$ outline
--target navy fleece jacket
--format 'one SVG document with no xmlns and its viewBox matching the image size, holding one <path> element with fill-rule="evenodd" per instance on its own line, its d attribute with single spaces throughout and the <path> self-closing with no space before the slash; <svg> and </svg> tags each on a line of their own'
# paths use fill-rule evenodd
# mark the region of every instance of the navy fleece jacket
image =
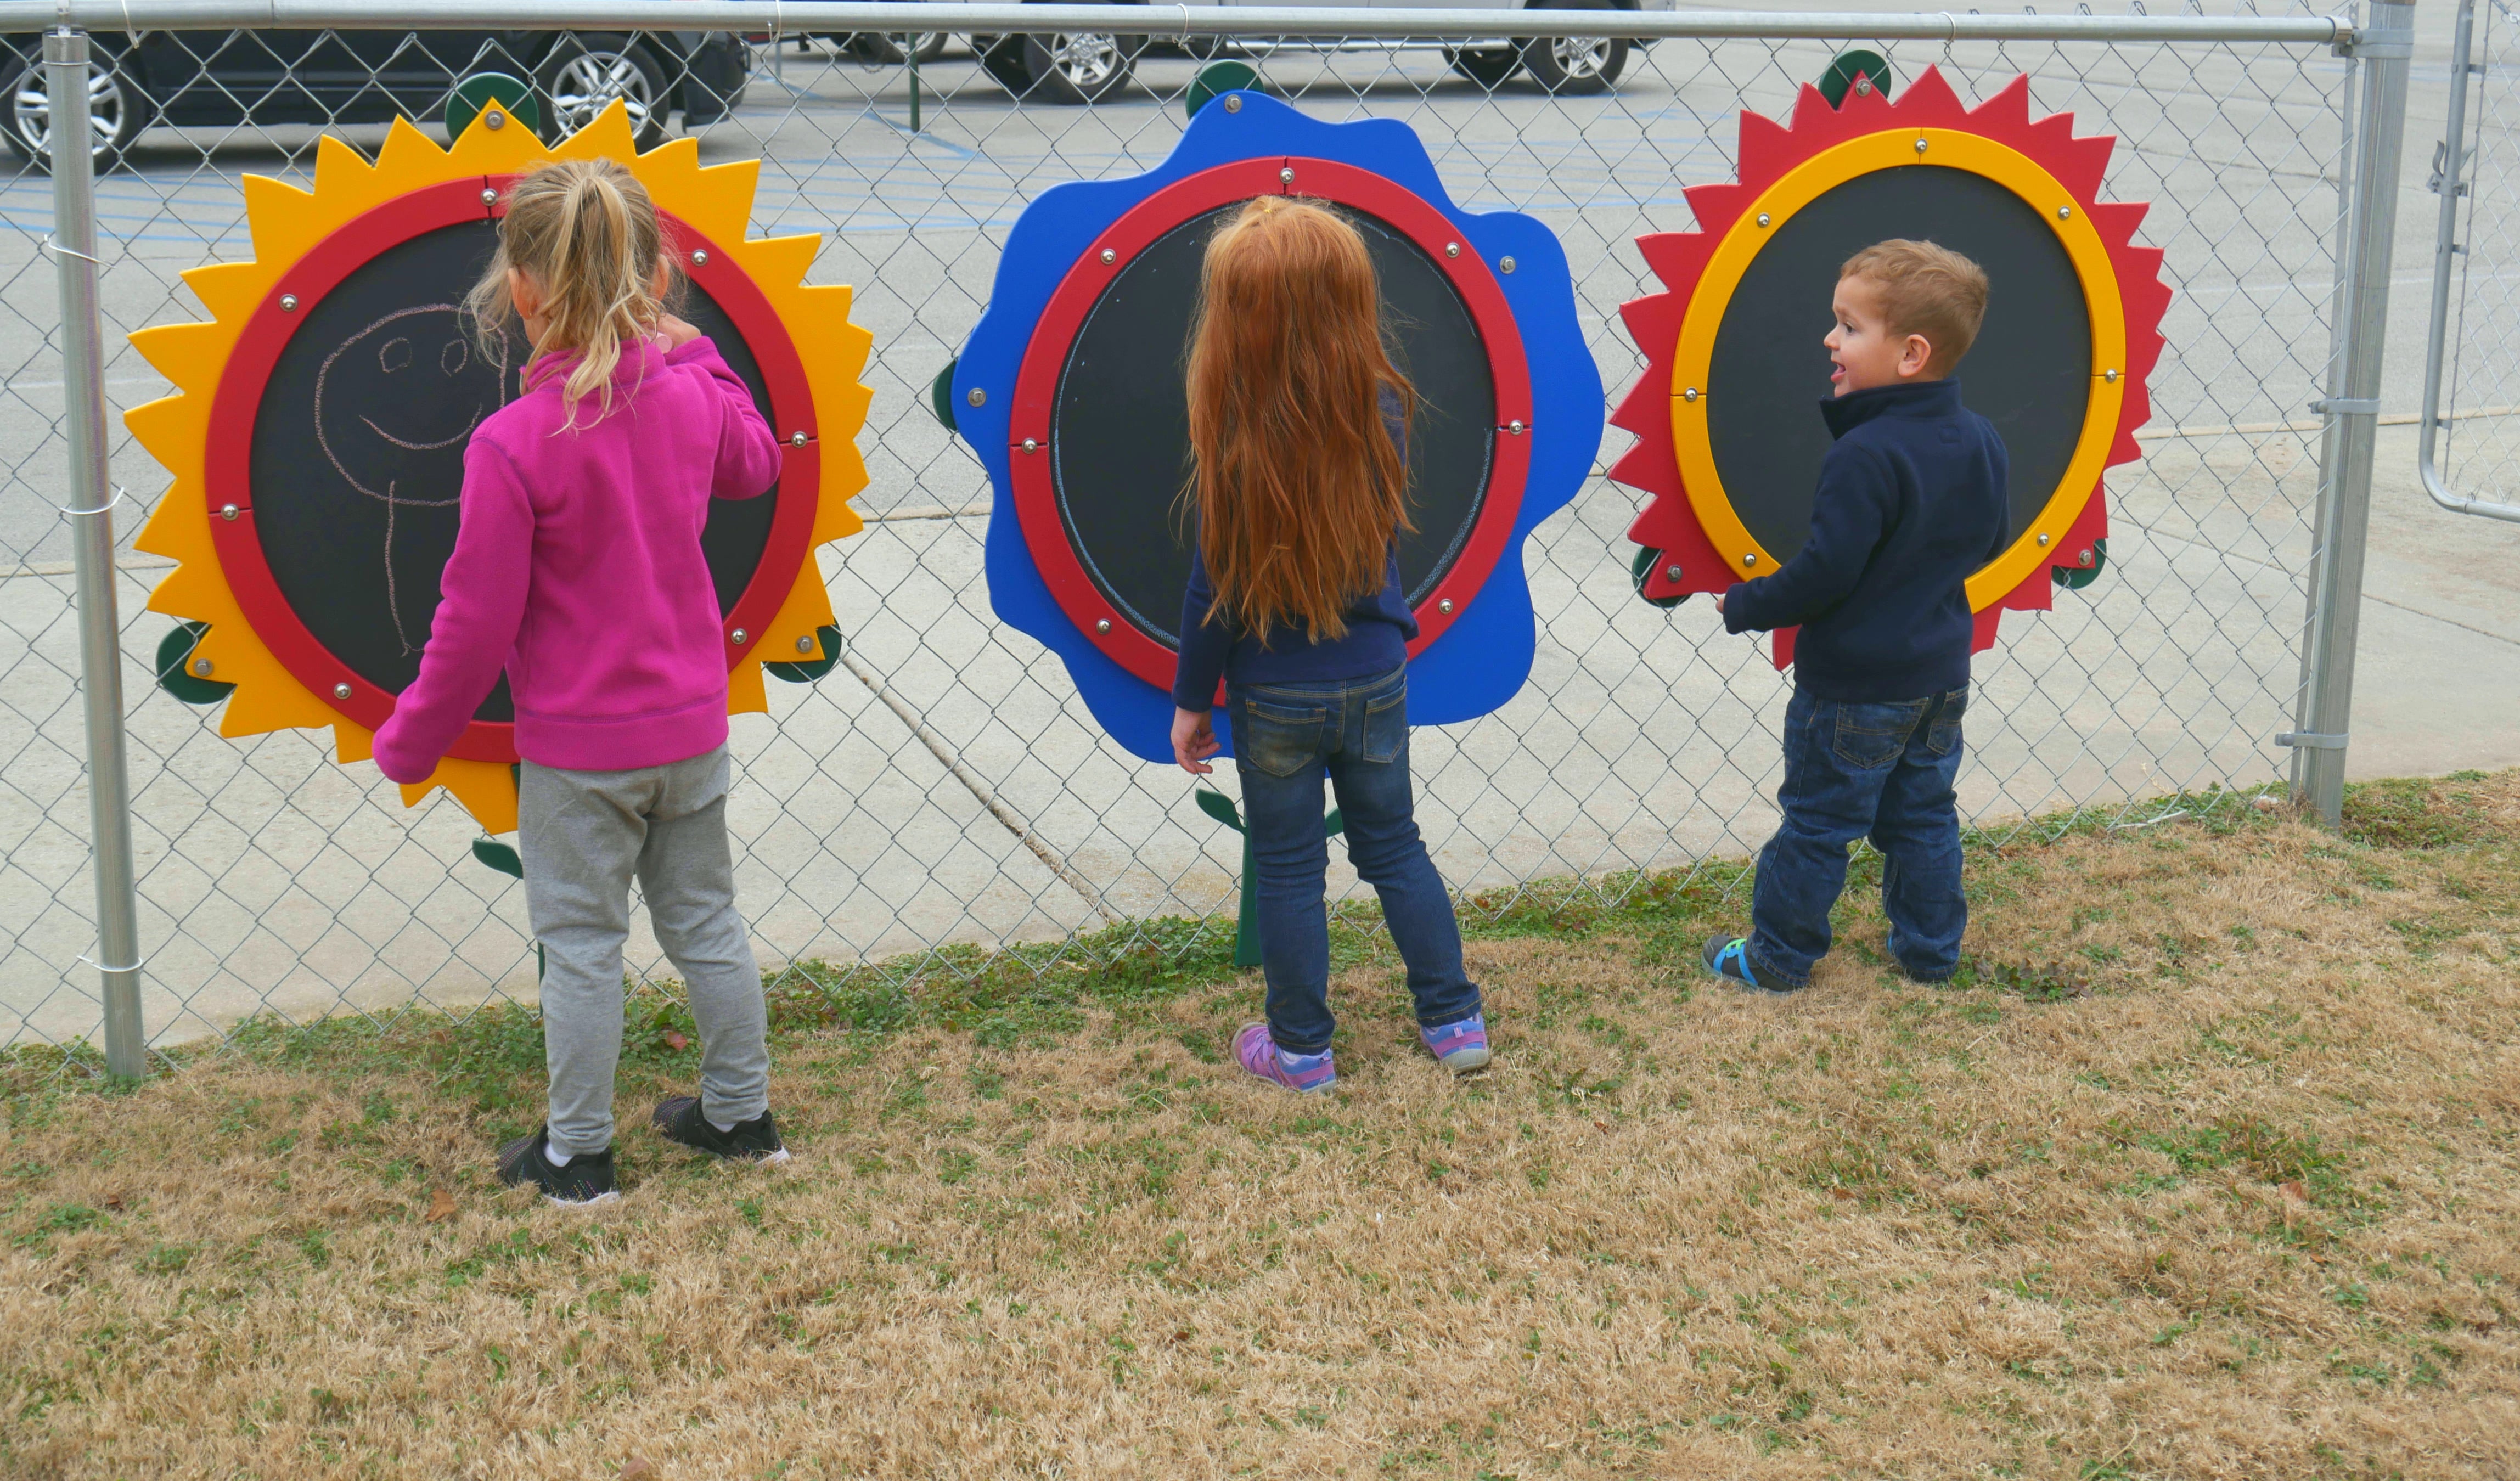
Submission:
<svg viewBox="0 0 2520 1481">
<path fill-rule="evenodd" d="M 1973 621 L 1963 583 L 2009 543 L 2006 450 L 1991 423 L 1962 406 L 1958 379 L 1871 387 L 1820 403 L 1835 442 L 1822 468 L 1808 543 L 1773 574 L 1732 586 L 1724 598 L 1726 629 L 1735 633 L 1800 626 L 1794 649 L 1797 687 L 1822 699 L 1863 702 L 1907 700 L 1958 689 L 1968 683 Z"/>
</svg>

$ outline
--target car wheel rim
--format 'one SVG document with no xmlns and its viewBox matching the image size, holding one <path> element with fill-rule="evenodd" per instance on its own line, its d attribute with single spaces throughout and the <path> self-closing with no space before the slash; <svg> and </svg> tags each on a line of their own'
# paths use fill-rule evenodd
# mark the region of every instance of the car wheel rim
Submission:
<svg viewBox="0 0 2520 1481">
<path fill-rule="evenodd" d="M 1109 80 L 1119 64 L 1119 49 L 1114 35 L 1102 33 L 1053 35 L 1054 65 L 1067 81 L 1078 88 L 1091 88 Z"/>
<path fill-rule="evenodd" d="M 555 117 L 564 132 L 574 133 L 590 124 L 615 100 L 623 101 L 634 134 L 644 130 L 650 122 L 653 99 L 649 79 L 627 54 L 587 52 L 571 59 L 558 72 L 551 90 Z"/>
<path fill-rule="evenodd" d="M 20 139 L 38 156 L 50 157 L 53 146 L 48 76 L 42 64 L 31 64 L 22 71 L 13 99 L 13 121 Z M 120 131 L 124 101 L 120 84 L 110 70 L 90 64 L 88 80 L 91 156 L 103 157 Z"/>
<path fill-rule="evenodd" d="M 1609 38 L 1560 38 L 1552 41 L 1552 57 L 1559 70 L 1570 78 L 1590 78 L 1599 76 L 1606 66 L 1612 43 Z"/>
</svg>

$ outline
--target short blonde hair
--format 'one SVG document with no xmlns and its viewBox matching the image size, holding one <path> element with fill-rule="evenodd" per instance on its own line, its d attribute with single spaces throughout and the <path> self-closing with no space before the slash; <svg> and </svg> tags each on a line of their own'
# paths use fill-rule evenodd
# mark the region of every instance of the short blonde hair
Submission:
<svg viewBox="0 0 2520 1481">
<path fill-rule="evenodd" d="M 1967 257 L 1931 242 L 1894 238 L 1868 247 L 1845 261 L 1840 278 L 1860 278 L 1876 288 L 1883 316 L 1894 336 L 1920 335 L 1931 349 L 1928 371 L 1948 376 L 1973 344 L 1982 325 L 1990 287 L 1985 271 Z"/>
</svg>

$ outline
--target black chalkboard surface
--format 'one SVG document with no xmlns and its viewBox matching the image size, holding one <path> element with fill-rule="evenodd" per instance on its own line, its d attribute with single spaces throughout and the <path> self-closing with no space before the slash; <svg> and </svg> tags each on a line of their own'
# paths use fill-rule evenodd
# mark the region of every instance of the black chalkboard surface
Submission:
<svg viewBox="0 0 2520 1481">
<path fill-rule="evenodd" d="M 362 678 L 397 695 L 415 679 L 458 528 L 464 451 L 472 428 L 518 393 L 522 343 L 481 344 L 458 305 L 496 249 L 495 228 L 486 220 L 434 229 L 379 253 L 308 309 L 275 363 L 258 401 L 248 462 L 255 528 L 279 592 L 317 641 Z M 722 612 L 742 594 L 766 545 L 778 491 L 757 500 L 713 504 L 703 542 Z M 693 287 L 679 312 L 708 336 L 768 415 L 768 393 L 754 357 L 714 301 Z M 501 724 L 514 718 L 504 678 L 474 715 Z"/>
<path fill-rule="evenodd" d="M 1051 428 L 1052 476 L 1063 527 L 1081 564 L 1115 608 L 1143 633 L 1177 650 L 1180 607 L 1192 564 L 1182 492 L 1191 467 L 1184 365 L 1193 323 L 1203 252 L 1216 226 L 1242 207 L 1238 202 L 1183 222 L 1139 253 L 1104 290 L 1079 328 L 1060 375 Z M 1420 392 L 1408 467 L 1415 531 L 1399 543 L 1403 588 L 1413 605 L 1425 597 L 1456 561 L 1484 505 L 1494 453 L 1495 398 L 1487 352 L 1470 312 L 1430 256 L 1388 225 L 1351 206 L 1342 211 L 1363 233 L 1375 262 L 1393 358 Z"/>
<path fill-rule="evenodd" d="M 1757 254 L 1723 312 L 1708 375 L 1708 427 L 1713 456 L 1727 494 L 1748 530 L 1777 561 L 1789 560 L 1808 540 L 1813 493 L 1831 440 L 1816 405 L 1829 395 L 1830 300 L 1843 262 L 1865 247 L 1891 238 L 1929 240 L 1968 256 L 1987 272 L 1992 287 L 1982 334 L 1958 370 L 1966 405 L 1995 424 L 2010 458 L 2011 531 L 2017 538 L 2056 491 L 2080 437 L 2091 388 L 2092 359 L 2088 307 L 2072 262 L 2048 222 L 2023 199 L 1984 176 L 1952 167 L 1909 164 L 1861 175 L 1833 188 L 1788 218 Z"/>
</svg>

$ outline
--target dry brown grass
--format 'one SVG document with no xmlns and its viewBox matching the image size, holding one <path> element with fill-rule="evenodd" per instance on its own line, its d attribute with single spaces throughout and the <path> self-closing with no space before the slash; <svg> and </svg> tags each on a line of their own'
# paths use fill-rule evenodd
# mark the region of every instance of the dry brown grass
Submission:
<svg viewBox="0 0 2520 1481">
<path fill-rule="evenodd" d="M 2520 1475 L 2520 774 L 2363 791 L 2361 844 L 2243 811 L 1978 854 L 1974 944 L 2012 988 L 1913 988 L 1880 971 L 1878 915 L 1851 903 L 1847 945 L 1800 1000 L 1753 1003 L 1700 983 L 1689 954 L 1734 908 L 1701 886 L 1600 920 L 1521 914 L 1471 943 L 1503 1055 L 1494 1073 L 1454 1084 L 1413 1054 L 1394 964 L 1371 955 L 1343 974 L 1342 1094 L 1306 1101 L 1239 1082 L 1214 1051 L 1257 998 L 1247 977 L 1149 992 L 1029 1050 L 940 1028 L 798 1032 L 782 1041 L 777 1101 L 799 1152 L 779 1171 L 694 1166 L 638 1126 L 621 1143 L 628 1197 L 607 1212 L 565 1213 L 488 1186 L 486 1139 L 500 1129 L 437 1038 L 228 1057 L 113 1097 L 20 1077 L 0 1163 L 0 1472 L 13 1476 L 2502 1476 Z M 623 1101 L 634 1118 L 665 1076 L 634 1067 Z"/>
</svg>

